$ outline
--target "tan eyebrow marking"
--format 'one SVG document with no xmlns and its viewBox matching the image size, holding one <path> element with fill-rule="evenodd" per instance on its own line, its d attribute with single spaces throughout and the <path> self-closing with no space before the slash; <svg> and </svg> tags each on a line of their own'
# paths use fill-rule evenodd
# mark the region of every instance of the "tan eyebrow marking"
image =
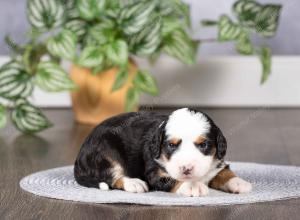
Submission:
<svg viewBox="0 0 300 220">
<path fill-rule="evenodd" d="M 180 144 L 181 140 L 182 139 L 177 138 L 173 138 L 169 140 L 169 143 L 176 145 Z"/>
<path fill-rule="evenodd" d="M 198 145 L 202 143 L 206 140 L 206 138 L 201 136 L 198 136 L 196 140 L 195 139 L 194 144 Z"/>
</svg>

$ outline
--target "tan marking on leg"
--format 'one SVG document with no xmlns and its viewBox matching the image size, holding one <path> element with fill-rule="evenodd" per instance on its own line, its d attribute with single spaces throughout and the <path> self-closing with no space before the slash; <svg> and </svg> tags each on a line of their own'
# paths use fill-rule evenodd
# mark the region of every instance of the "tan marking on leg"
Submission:
<svg viewBox="0 0 300 220">
<path fill-rule="evenodd" d="M 171 192 L 175 193 L 182 184 L 183 182 L 176 181 L 175 185 L 173 187 L 170 192 Z"/>
<path fill-rule="evenodd" d="M 116 180 L 113 185 L 113 188 L 120 189 L 124 189 L 124 185 L 123 178 L 120 178 Z"/>
<path fill-rule="evenodd" d="M 108 157 L 106 158 L 111 164 L 112 168 L 110 170 L 112 178 L 112 186 L 116 185 L 116 183 L 118 180 L 119 182 L 121 178 L 125 176 L 124 174 L 124 170 L 122 166 L 116 161 Z"/>
<path fill-rule="evenodd" d="M 209 186 L 215 189 L 222 189 L 225 184 L 232 178 L 236 177 L 236 175 L 228 168 L 226 168 L 222 170 L 210 181 Z"/>
</svg>

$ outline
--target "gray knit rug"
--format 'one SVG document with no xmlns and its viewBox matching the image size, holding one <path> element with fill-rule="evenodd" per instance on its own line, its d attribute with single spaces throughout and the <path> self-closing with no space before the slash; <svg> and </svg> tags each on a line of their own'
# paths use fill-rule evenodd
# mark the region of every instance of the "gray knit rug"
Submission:
<svg viewBox="0 0 300 220">
<path fill-rule="evenodd" d="M 151 192 L 136 194 L 117 190 L 103 191 L 93 188 L 86 188 L 79 185 L 75 182 L 73 175 L 73 166 L 62 167 L 43 171 L 35 173 L 23 178 L 20 182 L 20 186 L 24 190 L 39 196 L 57 199 L 83 202 L 94 203 L 125 203 L 151 205 L 166 205 L 170 206 L 175 205 L 190 206 L 194 206 L 243 204 L 279 200 L 300 197 L 300 167 L 269 165 L 250 163 L 231 162 L 230 166 L 239 176 L 249 181 L 253 184 L 253 191 L 248 194 L 230 194 L 210 189 L 209 195 L 204 197 L 183 197 L 172 193 L 158 192 Z"/>
</svg>

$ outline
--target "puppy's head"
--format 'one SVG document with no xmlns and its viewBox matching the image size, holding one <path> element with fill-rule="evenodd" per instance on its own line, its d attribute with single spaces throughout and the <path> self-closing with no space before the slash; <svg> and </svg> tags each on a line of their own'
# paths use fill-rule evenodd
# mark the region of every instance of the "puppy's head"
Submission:
<svg viewBox="0 0 300 220">
<path fill-rule="evenodd" d="M 165 168 L 169 175 L 173 178 L 182 181 L 195 181 L 199 180 L 208 173 L 214 162 L 223 158 L 226 152 L 227 145 L 226 140 L 219 128 L 214 123 L 210 118 L 202 113 L 185 108 L 174 111 L 170 116 L 168 120 L 159 128 L 157 136 L 158 137 L 158 141 L 154 148 L 156 151 L 155 158 L 158 163 Z"/>
</svg>

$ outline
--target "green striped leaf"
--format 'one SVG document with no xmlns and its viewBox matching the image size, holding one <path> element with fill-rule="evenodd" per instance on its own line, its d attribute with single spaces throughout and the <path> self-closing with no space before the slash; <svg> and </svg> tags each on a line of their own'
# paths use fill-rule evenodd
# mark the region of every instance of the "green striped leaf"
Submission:
<svg viewBox="0 0 300 220">
<path fill-rule="evenodd" d="M 128 78 L 128 72 L 126 68 L 121 68 L 117 74 L 116 77 L 115 81 L 112 87 L 112 91 L 115 91 L 122 87 L 126 82 Z"/>
<path fill-rule="evenodd" d="M 119 20 L 121 24 L 122 29 L 126 35 L 132 35 L 137 33 L 143 29 L 147 23 L 148 23 L 150 14 L 153 12 L 156 6 L 156 1 L 148 1 L 146 2 L 142 2 L 131 4 L 123 8 L 120 13 Z"/>
<path fill-rule="evenodd" d="M 146 71 L 140 71 L 142 70 L 138 71 L 133 81 L 135 87 L 144 92 L 148 93 L 152 95 L 156 95 L 158 94 L 158 90 L 155 79 L 154 78 L 151 74 Z"/>
<path fill-rule="evenodd" d="M 31 76 L 25 71 L 23 66 L 17 62 L 15 61 L 11 61 L 3 66 L 0 70 L 0 97 L 2 97 L 8 99 L 16 99 L 21 97 L 24 98 L 32 94 L 33 86 L 31 80 Z"/>
<path fill-rule="evenodd" d="M 69 77 L 68 75 L 61 67 L 54 63 L 46 61 L 47 62 L 43 62 L 39 63 L 35 77 L 35 84 L 41 88 L 43 90 L 50 92 L 57 92 L 75 89 L 77 87 Z"/>
<path fill-rule="evenodd" d="M 11 117 L 13 122 L 19 130 L 25 133 L 34 133 L 39 132 L 43 130 L 52 126 L 52 125 L 46 117 L 42 114 L 41 110 L 35 107 L 26 101 L 24 100 L 18 100 L 15 107 L 11 113 Z"/>
<path fill-rule="evenodd" d="M 260 12 L 262 8 L 262 5 L 254 1 L 250 0 L 239 0 L 234 4 L 233 9 L 234 12 L 238 18 L 239 21 L 243 24 L 249 27 L 255 27 L 256 23 L 255 21 L 257 16 Z"/>
<path fill-rule="evenodd" d="M 245 35 L 246 36 L 242 36 L 237 40 L 236 45 L 236 50 L 241 54 L 245 55 L 249 55 L 253 54 L 254 50 L 254 48 L 250 40 L 249 36 Z"/>
<path fill-rule="evenodd" d="M 251 28 L 255 28 L 256 32 L 260 34 L 265 37 L 271 37 L 275 35 L 277 28 L 281 9 L 281 5 L 274 5 L 270 4 L 262 5 L 254 1 L 250 0 L 239 0 L 233 5 L 233 10 L 237 16 L 240 22 L 244 25 Z"/>
<path fill-rule="evenodd" d="M 177 29 L 180 29 L 182 26 L 182 24 L 176 20 L 175 20 L 171 18 L 163 18 L 162 22 L 162 26 L 161 30 L 162 36 L 164 36 L 168 35 L 172 32 Z"/>
<path fill-rule="evenodd" d="M 262 66 L 262 71 L 261 84 L 265 83 L 269 76 L 271 72 L 271 65 L 272 61 L 271 60 L 272 54 L 271 49 L 267 47 L 263 47 L 262 49 L 261 47 L 260 59 Z"/>
<path fill-rule="evenodd" d="M 60 0 L 64 6 L 65 12 L 67 19 L 67 20 L 72 19 L 77 19 L 81 16 L 80 15 L 78 11 L 76 5 L 76 1 L 78 0 Z"/>
<path fill-rule="evenodd" d="M 196 54 L 198 45 L 194 42 L 192 40 L 189 36 L 185 31 L 181 29 L 177 29 L 165 37 L 164 36 L 163 43 L 163 51 L 169 55 L 174 57 L 178 59 L 184 63 L 190 65 L 195 63 Z"/>
<path fill-rule="evenodd" d="M 265 37 L 271 37 L 275 35 L 276 33 L 277 28 L 280 14 L 281 8 L 281 6 L 279 5 L 265 5 L 260 12 L 256 17 L 255 22 L 255 28 L 258 33 Z"/>
<path fill-rule="evenodd" d="M 86 32 L 86 22 L 80 19 L 73 19 L 71 20 L 70 20 L 66 22 L 64 28 L 65 26 L 65 29 L 69 30 L 74 33 L 77 37 L 78 39 L 82 38 L 82 37 Z"/>
<path fill-rule="evenodd" d="M 90 40 L 95 42 L 95 44 L 101 45 L 114 40 L 116 34 L 115 29 L 115 23 L 110 20 L 105 20 L 104 22 L 93 26 L 89 29 L 89 36 Z"/>
<path fill-rule="evenodd" d="M 128 59 L 128 47 L 126 42 L 122 40 L 117 40 L 107 45 L 107 49 L 106 54 L 107 58 L 113 62 L 115 64 L 123 65 L 127 63 Z"/>
<path fill-rule="evenodd" d="M 99 48 L 92 46 L 91 47 L 87 47 L 83 49 L 79 58 L 78 63 L 81 66 L 89 68 L 97 67 L 102 65 L 104 60 L 104 56 L 103 51 Z"/>
<path fill-rule="evenodd" d="M 148 56 L 155 52 L 160 45 L 162 40 L 161 30 L 162 26 L 162 22 L 160 17 L 156 17 L 156 18 L 150 20 L 152 21 L 147 24 L 146 24 L 145 28 L 141 30 L 138 34 L 132 36 L 129 40 L 131 50 L 137 55 L 142 56 Z"/>
<path fill-rule="evenodd" d="M 6 110 L 5 106 L 4 106 L 0 104 L 0 128 L 6 127 L 5 126 L 7 122 L 6 111 Z"/>
<path fill-rule="evenodd" d="M 72 31 L 68 30 L 63 30 L 62 32 L 55 36 L 49 39 L 47 43 L 47 48 L 50 53 L 54 56 L 71 60 L 73 60 L 76 54 L 77 44 L 77 38 L 75 34 Z"/>
<path fill-rule="evenodd" d="M 79 12 L 80 15 L 83 19 L 92 20 L 97 17 L 98 17 L 103 13 L 105 8 L 106 0 L 77 0 L 77 8 Z"/>
<path fill-rule="evenodd" d="M 180 0 L 166 0 L 162 1 L 159 1 L 159 9 L 160 15 L 162 15 L 164 17 L 176 17 L 176 20 L 183 20 L 185 25 L 187 25 L 187 27 L 190 27 L 191 24 L 190 19 L 190 8 L 188 4 Z"/>
<path fill-rule="evenodd" d="M 64 8 L 61 2 L 57 0 L 28 0 L 27 3 L 27 13 L 29 21 L 33 27 L 39 30 L 39 31 L 43 31 L 60 26 L 63 23 L 64 19 Z"/>
<path fill-rule="evenodd" d="M 107 15 L 111 18 L 116 19 L 118 19 L 118 16 L 122 7 L 121 4 L 120 0 L 110 0 L 106 2 L 106 11 L 105 9 L 106 15 Z"/>
<path fill-rule="evenodd" d="M 233 23 L 228 16 L 224 15 L 220 17 L 218 24 L 218 40 L 221 41 L 228 41 L 237 40 L 241 37 L 239 36 L 245 35 L 245 30 L 240 25 L 236 24 Z"/>
<path fill-rule="evenodd" d="M 131 89 L 128 89 L 126 96 L 125 110 L 128 112 L 133 111 L 137 106 L 139 99 L 139 92 L 138 90 L 134 88 L 129 88 Z"/>
</svg>

